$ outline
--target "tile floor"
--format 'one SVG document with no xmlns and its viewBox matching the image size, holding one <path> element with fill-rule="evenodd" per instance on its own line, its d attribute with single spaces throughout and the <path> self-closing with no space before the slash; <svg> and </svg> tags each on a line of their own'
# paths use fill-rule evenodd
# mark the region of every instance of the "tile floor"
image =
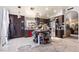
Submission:
<svg viewBox="0 0 79 59">
<path fill-rule="evenodd" d="M 37 44 L 33 42 L 33 38 L 31 37 L 27 38 L 23 37 L 22 38 L 18 38 L 12 39 L 8 42 L 8 44 L 3 47 L 4 48 L 0 50 L 2 52 L 79 52 L 79 40 L 72 37 L 71 39 L 71 37 L 62 39 L 60 38 L 55 38 L 57 37 L 52 38 L 52 42 L 50 44 L 42 45 L 35 47 L 31 48 L 30 46 L 37 45 Z"/>
</svg>

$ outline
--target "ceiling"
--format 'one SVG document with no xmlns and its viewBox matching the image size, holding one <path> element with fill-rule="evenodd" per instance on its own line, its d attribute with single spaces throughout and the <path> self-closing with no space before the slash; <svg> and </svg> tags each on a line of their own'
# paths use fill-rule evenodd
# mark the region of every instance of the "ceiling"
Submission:
<svg viewBox="0 0 79 59">
<path fill-rule="evenodd" d="M 9 10 L 11 14 L 18 14 L 18 11 L 20 11 L 20 14 L 25 16 L 28 17 L 36 17 L 36 15 L 38 15 L 42 18 L 48 18 L 60 12 L 64 9 L 68 7 L 66 6 L 21 6 L 21 9 L 18 9 L 18 6 L 0 6 L 3 7 Z"/>
</svg>

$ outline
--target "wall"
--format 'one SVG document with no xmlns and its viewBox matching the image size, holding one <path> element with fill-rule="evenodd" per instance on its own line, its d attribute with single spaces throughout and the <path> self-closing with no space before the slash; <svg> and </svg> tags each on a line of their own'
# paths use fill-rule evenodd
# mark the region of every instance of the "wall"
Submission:
<svg viewBox="0 0 79 59">
<path fill-rule="evenodd" d="M 52 29 L 51 32 L 51 37 L 55 37 L 55 21 L 53 21 L 51 22 L 50 23 Z"/>
</svg>

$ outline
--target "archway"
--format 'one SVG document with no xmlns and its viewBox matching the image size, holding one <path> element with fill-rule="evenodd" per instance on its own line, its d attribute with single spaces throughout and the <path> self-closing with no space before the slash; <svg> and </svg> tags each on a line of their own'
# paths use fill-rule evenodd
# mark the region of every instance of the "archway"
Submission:
<svg viewBox="0 0 79 59">
<path fill-rule="evenodd" d="M 66 13 L 65 18 L 66 31 L 66 36 L 68 36 L 78 39 L 78 12 L 76 11 L 70 11 Z"/>
</svg>

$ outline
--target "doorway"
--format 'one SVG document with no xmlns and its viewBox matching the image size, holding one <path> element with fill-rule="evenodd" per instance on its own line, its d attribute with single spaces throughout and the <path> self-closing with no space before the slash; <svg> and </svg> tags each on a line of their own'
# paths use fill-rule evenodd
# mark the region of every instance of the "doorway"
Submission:
<svg viewBox="0 0 79 59">
<path fill-rule="evenodd" d="M 67 13 L 66 16 L 66 22 L 65 20 L 66 27 L 66 31 L 69 32 L 65 35 L 69 35 L 71 38 L 78 39 L 78 12 L 74 11 L 71 11 Z"/>
</svg>

